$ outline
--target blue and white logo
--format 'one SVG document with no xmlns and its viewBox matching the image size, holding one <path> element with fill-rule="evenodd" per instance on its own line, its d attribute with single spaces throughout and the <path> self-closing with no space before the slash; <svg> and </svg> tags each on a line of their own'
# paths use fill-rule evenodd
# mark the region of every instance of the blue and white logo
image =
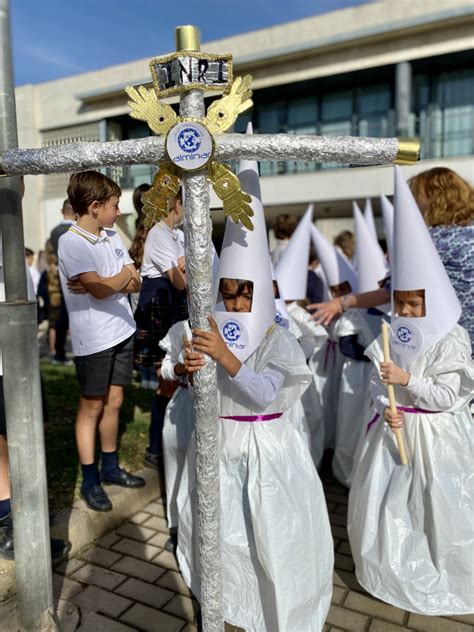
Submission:
<svg viewBox="0 0 474 632">
<path fill-rule="evenodd" d="M 279 311 L 277 311 L 275 316 L 274 321 L 277 325 L 284 328 L 289 329 L 289 323 L 288 319 L 283 316 Z"/>
<path fill-rule="evenodd" d="M 408 359 L 419 353 L 423 345 L 423 334 L 421 329 L 414 322 L 407 322 L 406 318 L 400 318 L 396 317 L 396 322 L 392 323 L 392 337 L 391 339 L 394 351 L 404 358 Z"/>
<path fill-rule="evenodd" d="M 396 334 L 401 343 L 405 343 L 405 344 L 410 342 L 413 336 L 413 335 L 410 329 L 406 326 L 401 326 L 397 328 Z"/>
<path fill-rule="evenodd" d="M 194 127 L 185 127 L 179 132 L 177 137 L 178 143 L 181 149 L 186 152 L 189 153 L 197 152 L 201 145 L 201 135 L 199 132 L 199 130 Z"/>
<path fill-rule="evenodd" d="M 183 121 L 174 126 L 169 132 L 166 141 L 166 149 L 172 162 L 184 170 L 192 170 L 201 169 L 211 158 L 213 151 L 213 143 L 212 138 L 208 130 L 201 124 L 190 121 Z"/>
<path fill-rule="evenodd" d="M 234 321 L 227 321 L 223 326 L 222 330 L 225 339 L 229 342 L 234 342 L 238 341 L 241 336 L 242 332 L 241 328 L 238 322 Z"/>
<path fill-rule="evenodd" d="M 116 255 L 118 258 L 122 258 L 124 253 L 123 254 L 123 250 L 121 249 L 116 248 L 115 251 Z"/>
</svg>

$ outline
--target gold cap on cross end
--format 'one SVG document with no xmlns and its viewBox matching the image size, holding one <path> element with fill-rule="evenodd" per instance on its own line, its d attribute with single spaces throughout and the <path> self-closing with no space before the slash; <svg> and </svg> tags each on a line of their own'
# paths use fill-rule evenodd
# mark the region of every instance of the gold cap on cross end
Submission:
<svg viewBox="0 0 474 632">
<path fill-rule="evenodd" d="M 416 163 L 420 157 L 420 140 L 416 138 L 398 138 L 399 143 L 397 155 L 394 161 L 395 164 L 402 165 L 407 165 Z"/>
<path fill-rule="evenodd" d="M 189 50 L 194 51 L 200 51 L 200 32 L 198 28 L 194 26 L 188 25 L 184 25 L 176 27 L 176 50 L 179 51 Z"/>
</svg>

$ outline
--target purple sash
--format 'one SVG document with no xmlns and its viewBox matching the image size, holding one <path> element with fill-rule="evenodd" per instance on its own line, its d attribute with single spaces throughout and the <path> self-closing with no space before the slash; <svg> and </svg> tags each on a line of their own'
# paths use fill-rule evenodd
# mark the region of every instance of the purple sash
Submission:
<svg viewBox="0 0 474 632">
<path fill-rule="evenodd" d="M 232 420 L 240 422 L 247 422 L 268 421 L 273 420 L 281 417 L 283 413 L 278 413 L 259 415 L 251 415 L 247 416 L 243 415 L 229 416 L 220 416 L 221 420 L 222 419 Z"/>
<path fill-rule="evenodd" d="M 435 414 L 442 412 L 440 411 L 431 411 L 426 409 L 415 407 L 397 406 L 397 410 L 410 413 Z M 374 416 L 369 423 L 366 430 L 367 434 L 370 429 L 378 420 L 380 416 L 380 413 L 375 413 Z"/>
</svg>

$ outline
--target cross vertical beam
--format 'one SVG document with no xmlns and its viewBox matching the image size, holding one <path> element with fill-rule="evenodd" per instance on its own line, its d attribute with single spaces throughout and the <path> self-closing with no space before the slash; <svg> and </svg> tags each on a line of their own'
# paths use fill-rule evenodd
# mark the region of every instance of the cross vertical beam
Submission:
<svg viewBox="0 0 474 632">
<path fill-rule="evenodd" d="M 19 629 L 29 632 L 42 631 L 52 632 L 58 629 L 54 621 L 53 596 L 44 440 L 37 341 L 36 302 L 28 301 L 24 249 L 21 198 L 19 177 L 9 177 L 0 179 L 0 231 L 3 243 L 3 261 L 6 301 L 0 304 L 0 350 L 2 354 L 4 375 L 3 382 L 6 411 L 15 551 L 15 564 Z M 17 148 L 16 117 L 10 42 L 9 0 L 0 0 L 0 151 Z"/>
<path fill-rule="evenodd" d="M 223 612 L 220 537 L 219 449 L 216 365 L 209 357 L 204 368 L 193 375 L 196 448 L 196 483 L 202 620 L 204 632 L 222 632 L 224 628 Z M 184 205 L 184 224 L 188 298 L 191 326 L 210 331 L 207 315 L 212 314 L 214 308 L 212 288 L 212 224 L 210 216 L 210 196 L 206 170 L 193 173 L 189 171 L 183 172 Z M 204 94 L 199 90 L 191 90 L 180 97 L 180 116 L 198 119 L 205 117 Z M 186 47 L 193 47 L 193 34 L 186 30 L 187 40 Z M 194 51 L 199 49 L 198 41 L 194 41 Z M 178 28 L 178 50 L 180 49 Z"/>
</svg>

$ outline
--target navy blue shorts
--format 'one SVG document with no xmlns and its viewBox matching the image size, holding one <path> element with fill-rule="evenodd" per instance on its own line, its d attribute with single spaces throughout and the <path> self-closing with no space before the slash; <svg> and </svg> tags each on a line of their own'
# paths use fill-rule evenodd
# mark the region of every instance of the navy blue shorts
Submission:
<svg viewBox="0 0 474 632">
<path fill-rule="evenodd" d="M 96 397 L 104 396 L 107 390 L 110 385 L 126 385 L 132 382 L 133 366 L 134 336 L 132 336 L 110 348 L 93 354 L 82 356 L 76 356 L 75 361 L 77 374 L 81 395 L 85 396 Z"/>
</svg>

